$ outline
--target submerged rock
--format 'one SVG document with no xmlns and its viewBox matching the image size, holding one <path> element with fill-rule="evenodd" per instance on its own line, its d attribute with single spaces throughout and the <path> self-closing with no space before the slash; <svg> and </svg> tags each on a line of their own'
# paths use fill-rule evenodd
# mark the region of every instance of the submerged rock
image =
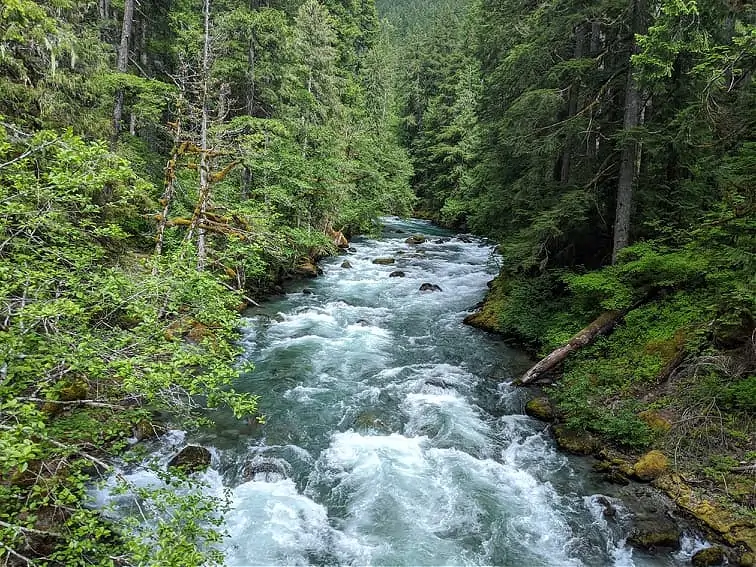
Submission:
<svg viewBox="0 0 756 567">
<path fill-rule="evenodd" d="M 554 420 L 554 409 L 547 397 L 539 397 L 531 400 L 525 405 L 525 413 L 530 416 L 541 421 L 550 422 Z"/>
<path fill-rule="evenodd" d="M 425 384 L 436 387 L 446 389 L 452 388 L 453 385 L 440 378 L 429 378 L 425 380 Z"/>
<path fill-rule="evenodd" d="M 443 290 L 438 285 L 429 283 L 425 282 L 427 283 L 424 283 L 420 286 L 419 291 L 424 292 L 442 292 Z"/>
<path fill-rule="evenodd" d="M 345 269 L 352 269 L 353 267 L 351 263 L 349 261 L 345 260 L 346 261 L 342 262 L 341 267 Z"/>
<path fill-rule="evenodd" d="M 390 274 L 389 275 L 390 278 L 403 278 L 406 276 L 405 272 L 401 271 L 395 271 Z"/>
<path fill-rule="evenodd" d="M 691 560 L 692 565 L 695 567 L 710 567 L 720 565 L 724 562 L 725 556 L 723 548 L 717 546 L 716 546 L 703 549 L 694 554 Z"/>
<path fill-rule="evenodd" d="M 179 451 L 168 463 L 168 468 L 177 468 L 181 469 L 185 472 L 190 473 L 204 470 L 211 464 L 211 455 L 208 449 L 200 446 L 192 445 L 188 445 Z"/>
<path fill-rule="evenodd" d="M 245 482 L 252 481 L 276 482 L 288 477 L 286 467 L 283 463 L 278 460 L 265 458 L 261 459 L 259 458 L 251 461 L 244 466 L 242 473 L 242 478 Z"/>
<path fill-rule="evenodd" d="M 604 518 L 608 521 L 616 521 L 617 511 L 613 504 L 607 497 L 603 496 L 599 496 L 596 500 L 597 503 L 601 505 L 603 509 L 602 514 Z"/>
<path fill-rule="evenodd" d="M 396 260 L 393 258 L 377 258 L 372 261 L 373 264 L 380 265 L 390 265 L 394 264 Z"/>
<path fill-rule="evenodd" d="M 313 295 L 314 293 L 312 289 L 308 288 L 304 288 L 302 291 L 302 294 L 305 295 Z"/>
</svg>

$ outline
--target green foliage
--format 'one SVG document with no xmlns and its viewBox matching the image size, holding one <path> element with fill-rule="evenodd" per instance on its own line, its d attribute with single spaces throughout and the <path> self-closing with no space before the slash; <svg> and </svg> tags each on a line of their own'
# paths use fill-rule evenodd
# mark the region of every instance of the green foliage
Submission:
<svg viewBox="0 0 756 567">
<path fill-rule="evenodd" d="M 125 499 L 133 502 L 134 519 L 110 524 L 102 513 L 86 508 L 87 482 L 106 459 L 124 451 L 133 428 L 149 418 L 149 410 L 165 410 L 186 429 L 203 422 L 216 411 L 232 412 L 238 419 L 257 416 L 257 397 L 236 392 L 239 309 L 307 260 L 335 252 L 330 230 L 371 231 L 379 214 L 408 214 L 415 200 L 410 189 L 411 162 L 397 140 L 397 56 L 378 24 L 373 2 L 276 0 L 260 5 L 226 0 L 211 2 L 207 58 L 202 6 L 195 2 L 142 2 L 131 25 L 127 72 L 115 72 L 113 56 L 120 41 L 124 4 L 65 1 L 51 3 L 15 0 L 0 6 L 0 152 L 0 521 L 0 559 L 15 551 L 35 563 L 54 565 L 109 565 L 122 560 L 131 564 L 189 565 L 220 564 L 221 517 L 228 500 L 206 497 L 189 479 L 146 492 L 119 478 Z M 115 94 L 123 98 L 122 131 L 113 136 Z M 200 167 L 207 167 L 206 183 L 200 184 Z"/>
</svg>

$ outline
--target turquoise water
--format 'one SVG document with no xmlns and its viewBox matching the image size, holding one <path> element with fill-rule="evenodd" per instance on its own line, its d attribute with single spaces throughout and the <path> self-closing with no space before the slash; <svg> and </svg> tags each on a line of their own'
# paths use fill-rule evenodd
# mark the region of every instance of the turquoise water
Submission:
<svg viewBox="0 0 756 567">
<path fill-rule="evenodd" d="M 481 240 L 455 237 L 425 222 L 388 219 L 381 239 L 355 239 L 352 253 L 323 262 L 324 276 L 294 285 L 285 297 L 250 311 L 244 335 L 245 355 L 257 368 L 240 382 L 239 388 L 259 394 L 266 424 L 253 426 L 226 416 L 216 428 L 192 440 L 213 448 L 214 466 L 204 477 L 215 491 L 231 487 L 233 508 L 225 517 L 230 539 L 225 548 L 228 565 L 492 565 L 523 566 L 684 565 L 697 542 L 688 540 L 686 552 L 648 558 L 623 545 L 630 526 L 629 512 L 616 500 L 617 516 L 608 522 L 597 499 L 602 489 L 585 461 L 558 454 L 544 424 L 522 415 L 526 392 L 507 385 L 529 362 L 494 337 L 463 325 L 462 320 L 484 296 L 486 284 L 498 270 L 493 248 Z M 164 461 L 184 435 L 173 433 L 157 451 Z M 406 237 L 423 232 L 429 240 L 421 245 L 405 244 Z M 422 283 L 436 284 L 442 292 L 419 292 Z M 394 257 L 395 265 L 380 266 L 373 259 Z M 395 270 L 404 271 L 405 278 L 388 277 Z M 341 267 L 346 259 L 353 268 Z"/>
</svg>

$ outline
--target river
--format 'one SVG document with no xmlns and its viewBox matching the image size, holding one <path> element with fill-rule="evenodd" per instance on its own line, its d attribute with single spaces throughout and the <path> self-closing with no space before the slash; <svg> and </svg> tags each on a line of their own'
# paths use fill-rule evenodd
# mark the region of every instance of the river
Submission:
<svg viewBox="0 0 756 567">
<path fill-rule="evenodd" d="M 527 364 L 527 359 L 495 338 L 461 323 L 484 295 L 487 283 L 497 271 L 496 255 L 485 241 L 457 237 L 423 221 L 386 220 L 382 238 L 357 238 L 349 254 L 323 261 L 323 277 L 293 284 L 287 295 L 251 312 L 244 333 L 245 358 L 255 362 L 255 370 L 244 376 L 238 387 L 259 395 L 266 423 L 252 426 L 226 417 L 214 428 L 191 439 L 214 449 L 213 469 L 205 475 L 212 485 L 231 487 L 232 510 L 224 518 L 230 535 L 225 551 L 228 565 L 376 565 L 631 566 L 686 565 L 699 543 L 689 537 L 683 551 L 651 556 L 624 545 L 632 521 L 621 501 L 609 498 L 617 513 L 606 519 L 600 493 L 605 489 L 585 459 L 570 458 L 557 451 L 545 425 L 522 414 L 527 393 L 508 384 Z M 155 451 L 168 455 L 185 436 L 173 432 Z M 429 239 L 419 246 L 404 241 L 418 232 Z M 436 284 L 442 291 L 420 292 L 422 283 Z M 374 265 L 375 258 L 395 258 L 393 265 Z M 388 277 L 399 269 L 406 277 Z"/>
</svg>

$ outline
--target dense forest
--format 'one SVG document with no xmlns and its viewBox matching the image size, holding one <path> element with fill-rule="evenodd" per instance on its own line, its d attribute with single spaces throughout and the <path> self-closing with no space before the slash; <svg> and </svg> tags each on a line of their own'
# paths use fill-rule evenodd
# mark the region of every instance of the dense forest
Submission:
<svg viewBox="0 0 756 567">
<path fill-rule="evenodd" d="M 384 11 L 396 20 L 394 39 L 404 50 L 400 110 L 402 139 L 411 154 L 418 213 L 444 224 L 488 236 L 500 244 L 502 268 L 482 310 L 468 319 L 472 324 L 498 332 L 546 359 L 523 379 L 554 384 L 545 390 L 562 426 L 581 437 L 575 450 L 588 452 L 607 443 L 630 453 L 655 448 L 673 458 L 676 469 L 717 497 L 733 517 L 754 519 L 754 411 L 756 407 L 756 98 L 756 11 L 752 3 L 721 0 L 540 3 L 479 0 L 467 2 L 387 2 Z M 547 401 L 535 400 L 532 412 Z"/>
<path fill-rule="evenodd" d="M 420 215 L 449 227 L 486 236 L 498 243 L 502 269 L 473 324 L 499 332 L 538 355 L 548 355 L 594 321 L 608 321 L 594 341 L 568 356 L 546 391 L 567 428 L 630 452 L 659 448 L 741 517 L 754 521 L 754 451 L 756 379 L 756 11 L 752 3 L 732 0 L 643 0 L 549 3 L 502 0 L 191 0 L 55 1 L 9 0 L 0 5 L 0 556 L 9 565 L 191 565 L 223 563 L 216 547 L 221 500 L 182 498 L 180 490 L 138 494 L 134 505 L 153 523 L 113 526 L 86 505 L 88 482 L 135 439 L 158 434 L 157 412 L 165 410 L 185 424 L 201 422 L 221 407 L 244 419 L 257 413 L 257 398 L 236 392 L 239 314 L 293 277 L 317 275 L 317 259 L 334 253 L 347 235 L 374 232 L 381 214 Z"/>
<path fill-rule="evenodd" d="M 256 399 L 228 388 L 237 375 L 239 311 L 295 275 L 315 275 L 317 258 L 334 253 L 342 233 L 371 232 L 380 213 L 410 214 L 413 198 L 409 183 L 411 165 L 397 138 L 391 52 L 372 2 L 297 0 L 274 2 L 195 1 L 167 2 L 39 2 L 19 0 L 0 5 L 0 389 L 0 552 L 5 564 L 106 565 L 125 564 L 190 565 L 222 560 L 209 544 L 217 538 L 212 521 L 223 503 L 183 501 L 164 493 L 138 496 L 154 524 L 140 537 L 128 537 L 82 505 L 86 497 L 86 479 L 126 446 L 126 438 L 154 436 L 153 412 L 168 408 L 175 419 L 198 420 L 198 406 L 231 408 L 239 418 L 256 414 Z"/>
</svg>

